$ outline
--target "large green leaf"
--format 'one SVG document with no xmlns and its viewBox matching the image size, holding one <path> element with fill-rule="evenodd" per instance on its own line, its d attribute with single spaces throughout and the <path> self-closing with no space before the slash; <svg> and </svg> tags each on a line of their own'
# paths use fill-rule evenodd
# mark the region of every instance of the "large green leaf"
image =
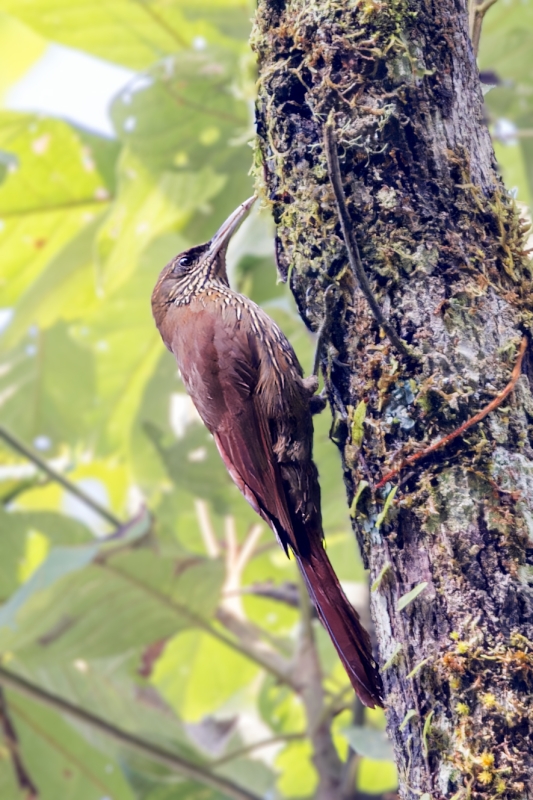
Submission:
<svg viewBox="0 0 533 800">
<path fill-rule="evenodd" d="M 200 635 L 195 631 L 180 633 L 168 643 L 162 656 L 157 663 L 152 680 L 154 684 L 165 698 L 185 721 L 197 722 L 203 717 L 215 712 L 237 694 L 245 694 L 247 686 L 251 684 L 258 675 L 260 668 L 248 659 L 207 635 Z"/>
<path fill-rule="evenodd" d="M 45 707 L 10 690 L 7 695 L 9 709 L 20 744 L 21 756 L 24 766 L 39 790 L 39 800 L 56 800 L 60 797 L 64 800 L 92 800 L 106 796 L 118 800 L 133 800 L 134 796 L 122 774 L 109 756 L 99 752 L 77 733 L 57 714 Z M 0 776 L 10 764 L 3 761 Z M 5 795 L 13 800 L 24 795 Z"/>
<path fill-rule="evenodd" d="M 481 70 L 495 71 L 501 83 L 487 94 L 487 101 L 489 108 L 499 115 L 514 119 L 525 112 L 533 110 L 531 89 L 533 81 L 533 3 L 529 0 L 508 0 L 504 2 L 497 2 L 489 10 L 484 20 L 479 56 Z"/>
<path fill-rule="evenodd" d="M 224 186 L 225 178 L 215 173 L 211 167 L 205 167 L 198 172 L 164 172 L 159 175 L 152 173 L 137 155 L 126 149 L 120 158 L 118 196 L 100 233 L 98 245 L 98 257 L 101 267 L 100 289 L 106 293 L 115 291 L 130 277 L 137 267 L 140 255 L 149 243 L 166 232 L 182 230 L 193 214 L 204 207 L 210 199 L 219 193 Z"/>
<path fill-rule="evenodd" d="M 179 53 L 153 68 L 139 80 L 134 81 L 117 97 L 112 107 L 112 118 L 118 135 L 133 151 L 137 156 L 154 169 L 167 169 L 173 165 L 180 168 L 197 169 L 208 163 L 214 168 L 228 159 L 228 151 L 235 147 L 230 141 L 243 133 L 249 124 L 248 110 L 242 98 L 237 97 L 234 84 L 236 59 L 223 49 L 210 49 L 198 52 L 190 51 Z"/>
<path fill-rule="evenodd" d="M 89 350 L 75 342 L 63 324 L 59 324 L 44 332 L 36 331 L 16 348 L 5 355 L 1 361 L 0 382 L 0 395 L 3 395 L 2 412 L 3 423 L 26 441 L 31 441 L 38 436 L 47 436 L 54 447 L 63 442 L 73 442 L 84 438 L 89 429 L 89 422 L 95 406 L 93 358 Z"/>
<path fill-rule="evenodd" d="M 33 533 L 41 534 L 56 544 L 76 544 L 84 542 L 92 538 L 88 530 L 80 522 L 52 512 L 7 512 L 0 506 L 0 538 L 2 549 L 2 557 L 0 561 L 0 603 L 5 603 L 10 595 L 19 587 L 18 569 L 26 549 L 28 537 Z"/>
<path fill-rule="evenodd" d="M 198 37 L 228 43 L 228 36 L 246 37 L 250 26 L 247 5 L 239 0 L 206 0 L 198 4 L 188 0 L 179 2 L 122 0 L 86 0 L 82 3 L 69 0 L 1 0 L 0 9 L 13 15 L 47 38 L 134 69 L 143 69 L 164 56 L 189 45 Z"/>
<path fill-rule="evenodd" d="M 67 243 L 49 262 L 28 287 L 17 304 L 17 312 L 13 321 L 3 338 L 4 347 L 8 347 L 18 341 L 30 327 L 37 325 L 41 329 L 50 327 L 59 320 L 70 320 L 79 318 L 81 308 L 88 309 L 97 302 L 93 257 L 95 234 L 101 224 L 103 216 L 100 212 L 91 222 L 72 237 Z"/>
<path fill-rule="evenodd" d="M 104 658 L 141 647 L 195 625 L 211 616 L 216 605 L 222 579 L 221 566 L 218 562 L 195 559 L 178 562 L 173 558 L 158 557 L 146 548 L 118 554 L 104 560 L 94 560 L 98 547 L 52 549 L 47 559 L 32 577 L 11 599 L 1 618 L 0 650 L 18 653 L 22 659 L 49 661 Z"/>
<path fill-rule="evenodd" d="M 13 304 L 32 283 L 49 261 L 56 254 L 107 205 L 110 193 L 89 148 L 72 127 L 60 121 L 40 118 L 33 115 L 10 112 L 0 112 L 0 149 L 9 154 L 11 160 L 7 175 L 0 188 L 0 285 L 3 305 Z"/>
</svg>

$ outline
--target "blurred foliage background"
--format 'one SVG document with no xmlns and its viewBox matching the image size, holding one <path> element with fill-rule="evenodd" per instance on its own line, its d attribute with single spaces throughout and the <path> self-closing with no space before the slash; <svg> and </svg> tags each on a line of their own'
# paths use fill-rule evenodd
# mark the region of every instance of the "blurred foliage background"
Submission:
<svg viewBox="0 0 533 800">
<path fill-rule="evenodd" d="M 305 705 L 294 686 L 303 639 L 296 571 L 231 483 L 179 380 L 173 359 L 164 349 L 150 315 L 150 294 L 160 269 L 178 250 L 209 239 L 223 219 L 254 190 L 251 177 L 255 67 L 247 42 L 254 7 L 241 0 L 0 0 L 0 434 L 0 668 L 24 678 L 42 692 L 30 698 L 11 682 L 0 699 L 0 795 L 8 800 L 31 797 L 33 785 L 43 800 L 212 800 L 239 796 L 239 786 L 258 798 L 312 798 L 317 782 Z M 480 55 L 488 118 L 505 182 L 525 208 L 533 195 L 533 0 L 498 0 L 486 17 Z M 397 781 L 381 713 L 354 706 L 348 680 L 323 630 L 315 624 L 314 645 L 322 666 L 322 708 L 355 795 L 393 792 Z M 230 246 L 231 283 L 265 307 L 289 336 L 308 372 L 314 342 L 297 317 L 287 289 L 276 282 L 271 220 L 256 208 Z M 90 109 L 91 98 L 82 89 L 62 110 L 46 114 L 12 100 L 27 76 L 38 76 L 53 55 L 60 75 L 71 69 L 65 55 L 82 52 L 95 91 L 107 92 L 105 63 L 123 68 L 122 86 L 111 101 L 107 132 L 80 120 L 69 108 Z M 350 597 L 365 617 L 368 591 L 349 524 L 338 454 L 329 437 L 328 413 L 316 419 L 315 450 L 321 478 L 328 552 Z M 122 743 L 91 722 L 61 713 L 58 696 L 177 758 L 174 764 Z M 39 85 L 61 107 L 60 89 L 51 77 Z"/>
</svg>

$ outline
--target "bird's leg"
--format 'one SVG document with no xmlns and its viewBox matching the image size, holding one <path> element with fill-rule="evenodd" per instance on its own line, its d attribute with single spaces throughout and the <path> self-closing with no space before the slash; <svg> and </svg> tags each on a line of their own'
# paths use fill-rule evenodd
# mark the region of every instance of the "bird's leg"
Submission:
<svg viewBox="0 0 533 800">
<path fill-rule="evenodd" d="M 328 336 L 335 311 L 336 291 L 336 283 L 331 283 L 326 290 L 324 296 L 324 317 L 318 330 L 313 367 L 313 374 L 303 380 L 309 391 L 309 407 L 312 414 L 318 414 L 325 409 L 327 402 L 325 386 L 319 394 L 314 394 L 318 388 L 318 375 Z M 337 409 L 344 420 L 348 419 L 348 414 L 339 393 L 332 383 L 331 388 Z M 330 360 L 341 367 L 349 366 L 333 356 Z M 328 375 L 331 364 L 328 358 Z"/>
<path fill-rule="evenodd" d="M 311 375 L 304 379 L 304 384 L 310 393 L 309 404 L 310 410 L 313 415 L 320 413 L 324 410 L 327 404 L 326 391 L 325 387 L 319 394 L 316 394 L 319 383 L 319 376 L 320 366 L 326 345 L 326 338 L 329 331 L 334 309 L 334 284 L 330 284 L 327 288 L 324 297 L 324 315 L 318 331 L 313 362 L 313 370 Z"/>
</svg>

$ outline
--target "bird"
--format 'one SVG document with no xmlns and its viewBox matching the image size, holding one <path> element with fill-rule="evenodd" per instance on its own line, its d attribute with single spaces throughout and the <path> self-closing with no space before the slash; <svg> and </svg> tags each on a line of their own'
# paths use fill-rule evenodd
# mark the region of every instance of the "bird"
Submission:
<svg viewBox="0 0 533 800">
<path fill-rule="evenodd" d="M 230 288 L 225 261 L 229 241 L 257 199 L 251 196 L 228 217 L 210 241 L 180 253 L 163 268 L 152 294 L 152 312 L 163 342 L 176 359 L 183 383 L 206 427 L 210 431 L 231 478 L 255 511 L 272 529 L 285 553 L 294 556 L 318 616 L 329 634 L 359 699 L 368 707 L 383 706 L 383 689 L 378 669 L 372 654 L 370 637 L 344 593 L 325 550 L 318 472 L 312 456 L 313 437 L 312 404 L 319 382 L 315 375 L 306 378 L 291 344 L 274 321 L 255 302 Z"/>
</svg>

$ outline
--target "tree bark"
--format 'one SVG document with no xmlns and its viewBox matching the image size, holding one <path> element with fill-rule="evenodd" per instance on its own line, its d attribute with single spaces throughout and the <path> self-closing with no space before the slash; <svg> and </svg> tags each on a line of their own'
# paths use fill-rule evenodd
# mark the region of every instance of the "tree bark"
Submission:
<svg viewBox="0 0 533 800">
<path fill-rule="evenodd" d="M 315 332 L 325 320 L 322 368 L 333 415 L 332 438 L 340 448 L 354 528 L 373 582 L 372 607 L 386 692 L 388 731 L 394 744 L 403 798 L 533 798 L 533 447 L 532 357 L 530 344 L 516 389 L 500 408 L 444 449 L 402 471 L 382 489 L 374 489 L 384 474 L 405 457 L 457 428 L 484 407 L 508 383 L 522 335 L 531 329 L 531 267 L 523 248 L 523 226 L 499 178 L 488 133 L 464 0 L 260 0 L 252 40 L 259 62 L 259 97 L 257 107 L 259 178 L 262 194 L 271 204 L 277 227 L 276 247 L 280 274 L 289 281 L 304 321 Z M 352 229 L 375 297 L 390 324 L 415 357 L 403 357 L 382 332 L 349 266 L 324 150 L 324 125 L 329 116 L 333 124 Z"/>
</svg>

